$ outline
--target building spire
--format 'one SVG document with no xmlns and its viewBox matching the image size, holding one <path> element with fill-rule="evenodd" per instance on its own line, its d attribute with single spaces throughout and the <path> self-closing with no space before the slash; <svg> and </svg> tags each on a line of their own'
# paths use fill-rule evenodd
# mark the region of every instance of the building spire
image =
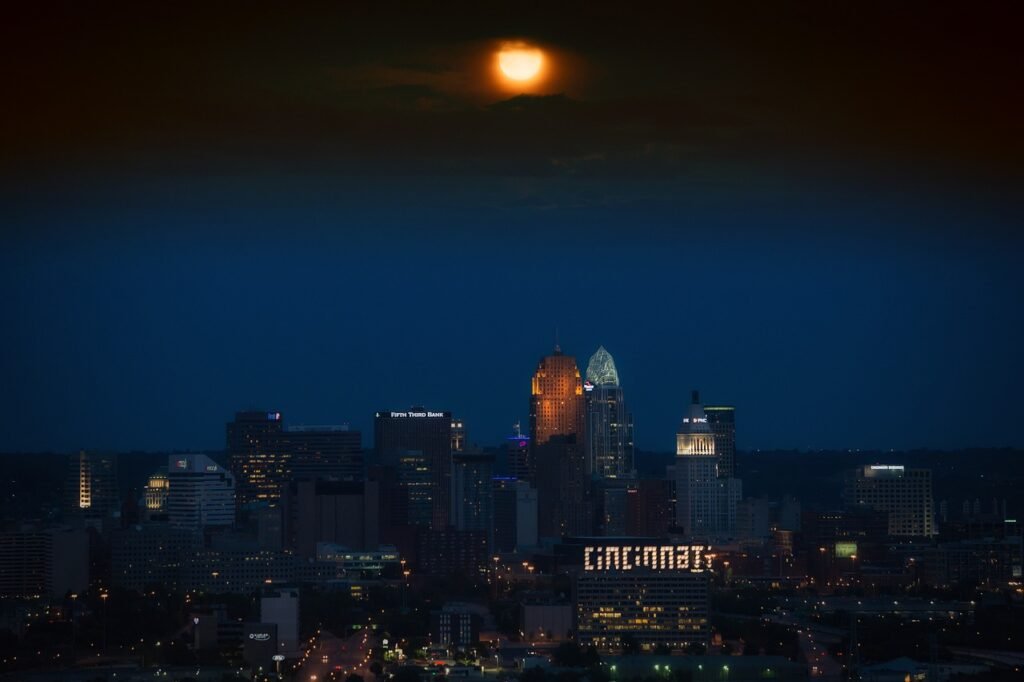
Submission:
<svg viewBox="0 0 1024 682">
<path fill-rule="evenodd" d="M 561 352 L 559 340 L 559 330 L 557 326 L 555 328 L 555 343 L 554 350 L 556 354 Z"/>
</svg>

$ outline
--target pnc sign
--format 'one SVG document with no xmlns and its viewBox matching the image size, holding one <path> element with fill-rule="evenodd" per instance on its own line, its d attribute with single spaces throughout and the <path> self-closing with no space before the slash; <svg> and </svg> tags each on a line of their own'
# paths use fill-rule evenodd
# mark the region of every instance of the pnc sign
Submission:
<svg viewBox="0 0 1024 682">
<path fill-rule="evenodd" d="M 689 572 L 703 572 L 711 569 L 712 555 L 710 545 L 623 545 L 619 546 L 584 546 L 583 571 L 620 571 L 643 570 Z"/>
</svg>

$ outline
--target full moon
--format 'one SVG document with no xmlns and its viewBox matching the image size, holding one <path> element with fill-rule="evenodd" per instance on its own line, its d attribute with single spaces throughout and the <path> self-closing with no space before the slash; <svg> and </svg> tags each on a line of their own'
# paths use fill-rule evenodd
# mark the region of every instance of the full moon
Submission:
<svg viewBox="0 0 1024 682">
<path fill-rule="evenodd" d="M 543 53 L 538 48 L 520 47 L 514 47 L 501 50 L 498 55 L 499 68 L 506 77 L 512 80 L 522 82 L 531 80 L 538 75 L 544 60 Z"/>
</svg>

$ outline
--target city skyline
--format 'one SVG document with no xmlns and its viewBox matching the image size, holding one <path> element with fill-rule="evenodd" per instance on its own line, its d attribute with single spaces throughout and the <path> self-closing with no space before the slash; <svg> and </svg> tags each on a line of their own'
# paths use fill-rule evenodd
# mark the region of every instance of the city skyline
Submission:
<svg viewBox="0 0 1024 682">
<path fill-rule="evenodd" d="M 260 404 L 249 403 L 224 408 L 219 412 L 201 415 L 204 421 L 201 430 L 205 432 L 221 432 L 215 436 L 211 434 L 208 442 L 185 444 L 170 442 L 155 443 L 121 441 L 120 444 L 95 445 L 84 443 L 62 447 L 40 445 L 5 449 L 0 452 L 35 451 L 70 452 L 85 451 L 137 451 L 216 452 L 224 448 L 220 444 L 223 428 L 219 413 L 233 414 L 238 411 L 253 410 L 257 413 L 276 411 L 284 415 L 291 428 L 329 423 L 346 425 L 368 436 L 374 433 L 374 411 L 364 410 L 349 414 L 332 414 L 321 405 L 311 407 L 309 402 L 296 401 L 294 393 L 289 400 L 270 400 Z M 944 444 L 927 442 L 920 443 L 904 442 L 893 446 L 881 441 L 869 442 L 801 443 L 795 440 L 758 442 L 747 434 L 760 423 L 757 407 L 739 403 L 715 392 L 713 403 L 730 405 L 744 413 L 744 435 L 738 449 L 746 451 L 767 450 L 910 450 L 920 448 L 942 448 Z M 413 399 L 404 403 L 394 400 L 379 402 L 391 409 L 403 410 L 418 405 L 459 415 L 469 429 L 469 442 L 480 446 L 494 446 L 504 441 L 516 423 L 528 422 L 528 410 L 511 416 L 494 430 L 493 425 L 502 420 L 483 411 L 483 423 L 492 427 L 492 431 L 481 437 L 475 421 L 464 415 L 480 416 L 482 412 L 477 404 L 467 400 L 465 409 Z M 643 428 L 637 449 L 649 452 L 674 452 L 675 446 L 670 440 L 680 419 L 688 410 L 690 388 L 681 387 L 671 407 L 659 406 L 658 413 L 663 414 L 670 409 L 676 409 L 676 416 L 669 419 L 676 425 L 653 436 Z M 1016 447 L 1015 443 L 986 442 L 980 438 L 973 441 L 946 443 L 947 448 L 982 447 Z M 285 407 L 296 404 L 307 406 L 307 412 L 299 414 Z M 629 403 L 651 404 L 640 395 Z M 402 392 L 412 395 L 417 392 L 410 387 Z M 368 449 L 374 445 L 369 440 L 364 444 Z M 305 418 L 306 414 L 317 415 L 313 418 Z M 631 389 L 631 396 L 638 391 Z"/>
<path fill-rule="evenodd" d="M 1019 682 L 1024 664 L 1024 428 L 1024 229 L 1024 53 L 1013 3 L 874 2 L 672 3 L 222 3 L 15 3 L 3 16 L 0 160 L 0 679 L 108 682 L 802 682 Z"/>
</svg>

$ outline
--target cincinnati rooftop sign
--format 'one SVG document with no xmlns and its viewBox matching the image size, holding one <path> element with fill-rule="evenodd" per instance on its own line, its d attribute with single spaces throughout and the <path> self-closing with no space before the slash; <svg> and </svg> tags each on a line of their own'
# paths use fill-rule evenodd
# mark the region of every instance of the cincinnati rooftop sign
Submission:
<svg viewBox="0 0 1024 682">
<path fill-rule="evenodd" d="M 620 545 L 618 546 L 584 546 L 584 571 L 621 571 L 644 570 L 694 572 L 703 572 L 711 569 L 711 545 Z"/>
</svg>

